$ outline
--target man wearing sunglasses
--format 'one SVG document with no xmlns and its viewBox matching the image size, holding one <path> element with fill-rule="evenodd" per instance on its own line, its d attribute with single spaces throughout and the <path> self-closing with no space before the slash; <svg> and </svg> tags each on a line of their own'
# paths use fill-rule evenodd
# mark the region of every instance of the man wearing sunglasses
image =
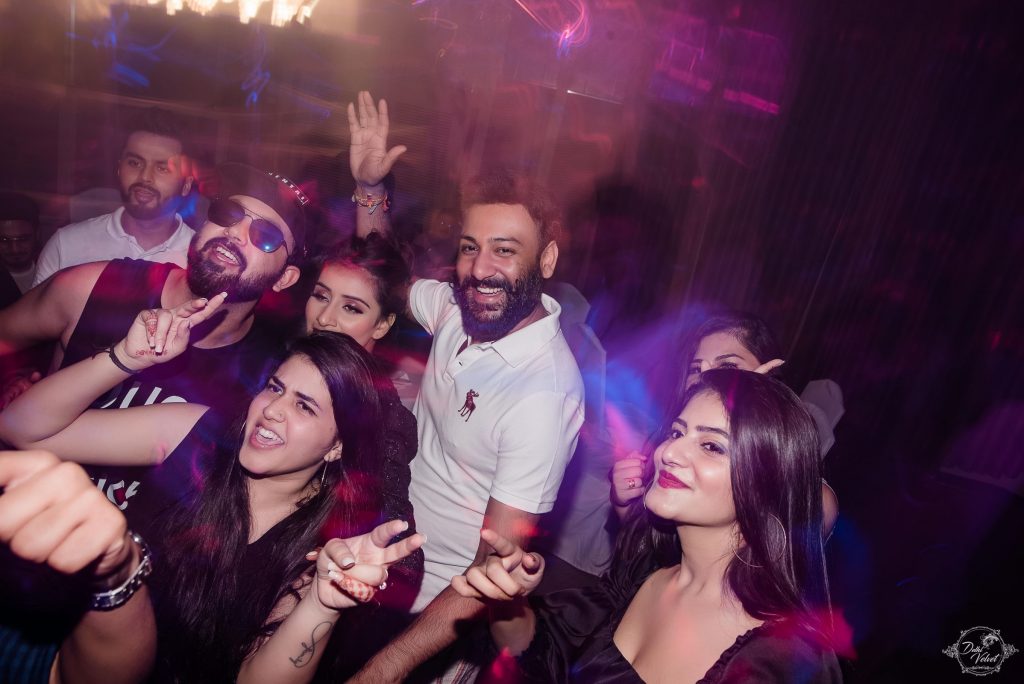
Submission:
<svg viewBox="0 0 1024 684">
<path fill-rule="evenodd" d="M 192 332 L 194 343 L 182 357 L 139 373 L 96 402 L 94 408 L 125 408 L 147 404 L 191 401 L 210 405 L 228 422 L 240 414 L 263 383 L 283 345 L 280 337 L 259 324 L 252 313 L 265 290 L 282 291 L 296 282 L 305 252 L 306 221 L 304 207 L 309 200 L 287 179 L 239 163 L 218 166 L 216 177 L 203 188 L 212 198 L 208 221 L 197 231 L 188 249 L 187 267 L 125 259 L 79 265 L 62 271 L 0 314 L 0 345 L 15 349 L 46 340 L 60 340 L 53 367 L 63 367 L 95 354 L 121 339 L 140 310 L 159 307 L 172 308 L 190 300 L 228 292 L 228 298 L 215 316 Z M 104 493 L 128 516 L 132 529 L 143 530 L 158 510 L 147 510 L 146 490 L 161 486 L 154 474 L 143 468 L 91 468 L 90 473 Z M 214 440 L 229 432 L 225 425 L 217 425 L 208 435 Z"/>
<path fill-rule="evenodd" d="M 170 112 L 156 107 L 142 112 L 130 127 L 116 167 L 116 175 L 123 205 L 114 212 L 62 227 L 51 237 L 41 251 L 33 285 L 38 285 L 60 269 L 87 262 L 124 258 L 174 263 L 184 267 L 187 248 L 194 232 L 177 213 L 191 192 L 193 182 L 191 167 L 185 156 L 184 125 Z"/>
</svg>

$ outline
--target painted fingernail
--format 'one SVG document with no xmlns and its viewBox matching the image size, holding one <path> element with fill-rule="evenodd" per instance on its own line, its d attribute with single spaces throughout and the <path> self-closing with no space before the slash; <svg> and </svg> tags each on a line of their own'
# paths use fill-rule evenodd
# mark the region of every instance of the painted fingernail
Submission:
<svg viewBox="0 0 1024 684">
<path fill-rule="evenodd" d="M 341 581 L 341 576 L 340 572 L 331 569 L 328 573 L 329 578 L 334 581 Z"/>
<path fill-rule="evenodd" d="M 347 570 L 354 566 L 356 563 L 354 559 L 350 557 L 344 557 L 340 562 L 341 568 Z"/>
<path fill-rule="evenodd" d="M 331 571 L 336 571 L 340 570 L 340 569 L 337 564 L 336 564 L 332 561 L 328 563 L 328 570 Z"/>
<path fill-rule="evenodd" d="M 305 554 L 305 558 L 309 560 L 311 560 L 315 559 L 318 555 L 319 554 L 315 551 L 310 551 Z"/>
</svg>

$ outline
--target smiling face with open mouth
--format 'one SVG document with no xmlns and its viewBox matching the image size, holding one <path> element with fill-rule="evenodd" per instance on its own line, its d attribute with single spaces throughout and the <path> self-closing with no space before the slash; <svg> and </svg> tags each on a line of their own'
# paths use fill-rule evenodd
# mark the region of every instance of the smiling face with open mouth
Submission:
<svg viewBox="0 0 1024 684">
<path fill-rule="evenodd" d="M 321 374 L 309 359 L 298 354 L 288 358 L 268 381 L 264 389 L 253 399 L 248 410 L 243 443 L 239 452 L 239 463 L 252 475 L 258 477 L 297 474 L 302 478 L 311 478 L 327 456 L 328 460 L 341 456 L 331 397 Z"/>
<path fill-rule="evenodd" d="M 524 319 L 540 306 L 542 281 L 553 273 L 555 258 L 542 253 L 538 227 L 523 205 L 484 204 L 470 207 L 465 214 L 456 265 L 454 295 L 462 312 L 465 331 L 476 341 L 493 341 L 517 330 Z"/>
<path fill-rule="evenodd" d="M 673 422 L 666 438 L 655 452 L 656 479 L 645 499 L 648 510 L 659 517 L 680 524 L 707 526 L 724 526 L 733 524 L 736 519 L 731 480 L 729 420 L 724 407 L 716 394 L 706 391 L 695 395 Z"/>
<path fill-rule="evenodd" d="M 225 227 L 208 220 L 196 233 L 189 247 L 187 280 L 191 291 L 198 296 L 211 297 L 220 292 L 228 292 L 228 302 L 248 302 L 258 300 L 264 291 L 278 283 L 287 268 L 287 251 L 282 247 L 268 254 L 262 251 L 249 241 L 249 228 L 252 218 L 247 215 L 236 224 Z M 230 197 L 254 215 L 262 217 L 279 227 L 286 237 L 286 246 L 294 244 L 286 222 L 270 207 L 256 198 L 245 196 Z"/>
</svg>

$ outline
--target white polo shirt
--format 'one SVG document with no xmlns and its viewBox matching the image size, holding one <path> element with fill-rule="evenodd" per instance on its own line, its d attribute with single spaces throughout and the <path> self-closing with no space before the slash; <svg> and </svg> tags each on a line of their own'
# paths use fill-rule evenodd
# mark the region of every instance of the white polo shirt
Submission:
<svg viewBox="0 0 1024 684">
<path fill-rule="evenodd" d="M 448 283 L 422 279 L 412 286 L 409 306 L 417 321 L 435 337 L 414 411 L 418 422 L 419 449 L 411 465 L 412 477 L 410 492 L 418 531 L 426 533 L 424 582 L 412 610 L 418 612 L 470 565 L 475 556 L 488 498 L 536 515 L 550 511 L 584 419 L 584 388 L 576 362 L 559 328 L 559 303 L 544 294 L 541 303 L 549 315 L 495 342 L 470 345 L 458 354 L 468 337 L 463 328 L 461 313 Z M 467 405 L 467 394 L 473 391 L 472 410 Z"/>
<path fill-rule="evenodd" d="M 168 240 L 150 249 L 143 249 L 134 237 L 125 232 L 121 223 L 124 207 L 120 207 L 116 211 L 58 229 L 43 248 L 37 261 L 37 268 L 33 286 L 40 284 L 58 270 L 85 263 L 125 258 L 144 260 L 161 263 L 169 262 L 185 268 L 187 261 L 187 249 L 195 232 L 175 213 L 176 229 Z"/>
</svg>

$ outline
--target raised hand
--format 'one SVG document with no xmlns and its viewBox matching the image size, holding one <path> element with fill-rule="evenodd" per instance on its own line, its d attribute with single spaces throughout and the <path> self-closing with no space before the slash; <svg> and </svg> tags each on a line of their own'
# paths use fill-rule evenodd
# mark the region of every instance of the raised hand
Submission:
<svg viewBox="0 0 1024 684">
<path fill-rule="evenodd" d="M 618 507 L 624 507 L 643 494 L 645 490 L 644 479 L 644 467 L 647 460 L 641 453 L 635 451 L 630 453 L 628 457 L 618 460 L 614 463 L 611 473 L 612 486 L 611 491 L 611 502 Z"/>
<path fill-rule="evenodd" d="M 415 534 L 393 544 L 388 544 L 391 539 L 408 528 L 408 524 L 398 519 L 378 526 L 370 533 L 347 539 L 332 539 L 317 552 L 312 552 L 306 556 L 311 560 L 316 556 L 316 579 L 312 591 L 316 600 L 324 607 L 337 610 L 347 608 L 372 599 L 376 592 L 386 589 L 387 567 L 413 553 L 424 541 L 423 535 Z"/>
<path fill-rule="evenodd" d="M 139 313 L 133 322 L 125 339 L 116 346 L 115 353 L 120 361 L 133 370 L 140 370 L 156 364 L 167 362 L 180 355 L 188 346 L 190 330 L 208 319 L 226 299 L 226 293 L 221 293 L 208 300 L 204 298 L 189 301 L 173 309 L 147 309 Z"/>
<path fill-rule="evenodd" d="M 357 96 L 357 103 L 348 105 L 347 111 L 350 130 L 350 166 L 353 177 L 364 190 L 371 190 L 380 185 L 397 160 L 408 149 L 403 144 L 387 150 L 387 140 L 389 132 L 389 121 L 387 103 L 382 98 L 377 106 L 368 91 L 360 91 Z"/>
<path fill-rule="evenodd" d="M 134 545 L 128 536 L 125 518 L 104 496 L 78 464 L 61 461 L 51 453 L 43 451 L 2 451 L 0 455 L 0 487 L 4 490 L 0 500 L 0 542 L 7 544 L 15 555 L 30 561 L 47 564 L 64 573 L 76 572 L 95 562 L 93 572 L 97 578 L 106 578 L 123 569 L 128 570 Z"/>
<path fill-rule="evenodd" d="M 453 577 L 451 587 L 463 597 L 499 601 L 508 601 L 528 595 L 539 583 L 543 575 L 544 567 L 544 560 L 539 554 L 525 552 L 522 548 L 492 530 L 481 529 L 481 538 L 491 547 L 492 551 L 482 564 L 471 566 L 465 574 Z"/>
</svg>

